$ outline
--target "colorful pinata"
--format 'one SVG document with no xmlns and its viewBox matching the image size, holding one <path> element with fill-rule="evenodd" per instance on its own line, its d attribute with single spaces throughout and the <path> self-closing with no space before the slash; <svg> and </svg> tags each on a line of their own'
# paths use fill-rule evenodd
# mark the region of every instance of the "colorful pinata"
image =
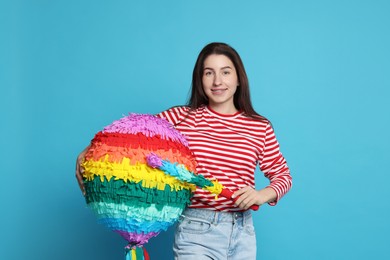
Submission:
<svg viewBox="0 0 390 260">
<path fill-rule="evenodd" d="M 195 171 L 195 161 L 188 147 L 187 140 L 169 123 L 165 120 L 152 115 L 132 113 L 114 122 L 95 135 L 87 152 L 83 163 L 86 194 L 86 203 L 98 217 L 98 221 L 113 231 L 118 233 L 129 242 L 126 248 L 126 259 L 149 259 L 148 255 L 143 246 L 151 238 L 156 236 L 176 222 L 186 206 L 190 204 L 190 199 L 196 186 L 190 183 L 182 181 L 174 176 L 165 173 L 160 169 L 149 167 L 146 160 L 147 156 L 153 153 L 164 159 L 178 163 L 190 171 Z"/>
</svg>

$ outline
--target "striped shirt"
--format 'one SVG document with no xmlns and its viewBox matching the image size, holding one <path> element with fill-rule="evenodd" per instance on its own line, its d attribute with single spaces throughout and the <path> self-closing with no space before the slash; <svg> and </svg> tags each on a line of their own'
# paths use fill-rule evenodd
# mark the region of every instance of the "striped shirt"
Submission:
<svg viewBox="0 0 390 260">
<path fill-rule="evenodd" d="M 247 186 L 255 187 L 254 173 L 258 164 L 266 179 L 270 181 L 269 187 L 277 193 L 277 199 L 269 205 L 275 205 L 280 198 L 289 191 L 292 185 L 292 179 L 285 159 L 281 153 L 272 127 L 268 121 L 251 118 L 246 116 L 241 112 L 231 115 L 219 114 L 207 106 L 203 106 L 193 111 L 184 106 L 178 106 L 164 111 L 157 115 L 169 121 L 183 134 L 187 137 L 190 149 L 193 153 L 197 162 L 196 171 L 207 178 L 216 179 L 224 186 L 234 191 Z M 209 192 L 201 189 L 197 189 L 192 199 L 191 207 L 222 211 L 238 211 L 232 200 L 221 197 L 216 198 Z"/>
</svg>

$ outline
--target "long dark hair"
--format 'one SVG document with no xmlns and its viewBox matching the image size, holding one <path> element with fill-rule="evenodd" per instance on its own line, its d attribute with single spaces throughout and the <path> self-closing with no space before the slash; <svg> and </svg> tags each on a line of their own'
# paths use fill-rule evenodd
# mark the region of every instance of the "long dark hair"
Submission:
<svg viewBox="0 0 390 260">
<path fill-rule="evenodd" d="M 203 89 L 202 80 L 205 60 L 208 56 L 213 54 L 224 55 L 230 59 L 235 67 L 237 74 L 239 85 L 234 95 L 234 104 L 237 109 L 244 112 L 247 116 L 264 120 L 267 120 L 255 111 L 252 105 L 250 97 L 249 84 L 245 69 L 242 61 L 236 50 L 227 44 L 219 42 L 213 42 L 204 47 L 199 54 L 194 68 L 192 77 L 191 94 L 187 103 L 191 110 L 193 110 L 203 105 L 208 105 L 208 99 Z"/>
</svg>

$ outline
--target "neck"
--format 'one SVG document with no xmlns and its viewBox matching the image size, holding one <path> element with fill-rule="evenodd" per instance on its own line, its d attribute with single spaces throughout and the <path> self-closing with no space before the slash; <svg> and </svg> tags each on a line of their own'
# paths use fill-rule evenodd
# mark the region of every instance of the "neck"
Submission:
<svg viewBox="0 0 390 260">
<path fill-rule="evenodd" d="M 231 115 L 232 115 L 238 112 L 238 111 L 233 104 L 233 106 L 215 105 L 213 105 L 209 104 L 209 107 L 214 111 L 220 114 Z"/>
</svg>

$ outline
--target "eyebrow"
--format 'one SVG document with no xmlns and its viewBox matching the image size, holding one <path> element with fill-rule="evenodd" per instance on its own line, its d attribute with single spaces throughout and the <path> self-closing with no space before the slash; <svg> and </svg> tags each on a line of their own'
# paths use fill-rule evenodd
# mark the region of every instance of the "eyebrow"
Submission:
<svg viewBox="0 0 390 260">
<path fill-rule="evenodd" d="M 221 68 L 222 70 L 225 69 L 233 69 L 229 66 L 226 66 Z M 214 69 L 207 67 L 205 67 L 204 70 L 208 70 L 206 69 L 210 70 L 214 70 Z"/>
</svg>

